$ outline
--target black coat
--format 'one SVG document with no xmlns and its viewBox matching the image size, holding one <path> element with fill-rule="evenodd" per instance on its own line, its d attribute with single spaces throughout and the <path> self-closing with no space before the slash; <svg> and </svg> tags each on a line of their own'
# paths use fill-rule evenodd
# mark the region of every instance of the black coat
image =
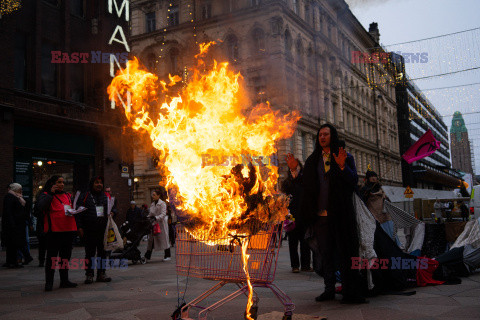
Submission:
<svg viewBox="0 0 480 320">
<path fill-rule="evenodd" d="M 359 243 L 356 219 L 356 214 L 353 202 L 353 197 L 358 181 L 358 177 L 353 156 L 347 153 L 346 166 L 342 171 L 336 163 L 332 155 L 331 160 L 330 170 L 328 174 L 329 184 L 328 206 L 327 209 L 333 235 L 337 238 L 337 242 L 344 255 L 352 257 L 358 256 Z M 315 151 L 307 158 L 304 168 L 303 175 L 303 184 L 304 192 L 301 210 L 301 223 L 306 226 L 310 226 L 314 224 L 318 218 L 318 204 L 317 199 L 319 194 L 320 186 L 318 171 L 319 160 L 323 162 L 322 150 L 318 142 L 318 134 Z M 331 150 L 332 154 L 338 152 Z"/>
<path fill-rule="evenodd" d="M 289 206 L 289 210 L 292 215 L 296 220 L 300 216 L 303 194 L 303 168 L 301 165 L 300 171 L 296 178 L 293 177 L 289 169 L 288 171 L 288 177 L 283 181 L 282 186 L 282 192 L 292 197 Z"/>
<path fill-rule="evenodd" d="M 130 207 L 127 211 L 126 216 L 126 220 L 131 224 L 133 224 L 142 219 L 142 211 L 139 207 L 135 206 L 136 207 L 132 210 Z"/>
<path fill-rule="evenodd" d="M 106 226 L 107 221 L 108 217 L 107 215 L 108 209 L 108 197 L 105 192 L 96 193 L 91 191 L 87 191 L 80 194 L 79 198 L 77 201 L 77 208 L 82 206 L 88 209 L 76 215 L 77 228 L 81 229 L 79 228 L 90 230 L 95 230 L 104 225 Z M 103 206 L 104 213 L 104 217 L 97 217 L 96 206 Z M 112 212 L 116 212 L 116 208 L 112 208 Z"/>
<path fill-rule="evenodd" d="M 27 210 L 26 206 L 22 206 L 19 199 L 15 196 L 9 193 L 8 192 L 4 199 L 2 219 L 2 241 L 3 245 L 8 246 L 16 246 L 20 248 L 26 245 L 26 226 L 28 217 Z"/>
</svg>

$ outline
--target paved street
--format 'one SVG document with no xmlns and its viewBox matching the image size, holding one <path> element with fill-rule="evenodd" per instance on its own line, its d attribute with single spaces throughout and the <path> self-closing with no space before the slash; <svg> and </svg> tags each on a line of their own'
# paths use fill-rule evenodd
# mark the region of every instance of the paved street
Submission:
<svg viewBox="0 0 480 320">
<path fill-rule="evenodd" d="M 23 269 L 9 270 L 3 268 L 0 272 L 0 319 L 7 319 L 169 319 L 177 304 L 177 280 L 173 261 L 163 262 L 160 254 L 154 252 L 152 259 L 147 265 L 129 265 L 127 269 L 119 270 L 112 270 L 108 273 L 114 280 L 110 283 L 95 283 L 91 285 L 83 284 L 84 276 L 81 270 L 71 270 L 71 280 L 79 283 L 79 287 L 74 289 L 59 289 L 58 272 L 53 292 L 43 292 L 44 282 L 43 269 L 36 266 L 36 260 Z M 322 279 L 313 273 L 292 274 L 289 267 L 288 250 L 285 245 L 281 248 L 275 284 L 291 296 L 296 305 L 294 320 L 320 319 L 326 316 L 329 320 L 352 319 L 380 319 L 384 320 L 407 319 L 480 319 L 480 273 L 463 280 L 463 284 L 454 286 L 435 286 L 416 289 L 418 294 L 411 296 L 383 296 L 371 298 L 369 304 L 348 306 L 342 305 L 337 300 L 318 304 L 313 298 L 323 291 Z M 282 307 L 272 293 L 264 289 L 260 289 L 259 320 L 282 319 Z M 212 313 L 209 319 L 222 320 L 242 320 L 246 299 L 242 296 Z M 189 278 L 186 299 L 190 300 L 215 283 L 211 281 Z M 213 302 L 233 291 L 236 286 L 230 285 L 219 291 L 208 301 Z M 74 257 L 82 258 L 83 248 L 74 248 Z M 182 292 L 185 287 L 185 278 L 178 281 Z M 5 260 L 5 252 L 1 252 L 1 261 Z M 35 248 L 31 255 L 38 255 Z M 141 247 L 143 253 L 145 243 Z"/>
</svg>

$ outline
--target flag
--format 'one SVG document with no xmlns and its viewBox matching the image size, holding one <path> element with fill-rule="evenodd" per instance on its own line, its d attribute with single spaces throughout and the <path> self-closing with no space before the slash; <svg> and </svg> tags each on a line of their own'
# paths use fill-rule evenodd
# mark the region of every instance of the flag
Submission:
<svg viewBox="0 0 480 320">
<path fill-rule="evenodd" d="M 415 161 L 422 159 L 434 153 L 441 145 L 440 141 L 436 140 L 430 129 L 421 137 L 421 138 L 404 153 L 402 157 L 406 161 L 410 164 Z"/>
</svg>

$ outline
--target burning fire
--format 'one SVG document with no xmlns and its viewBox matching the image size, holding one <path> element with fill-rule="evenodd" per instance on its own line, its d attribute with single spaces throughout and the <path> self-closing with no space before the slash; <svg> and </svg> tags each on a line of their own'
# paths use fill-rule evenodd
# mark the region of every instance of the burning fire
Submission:
<svg viewBox="0 0 480 320">
<path fill-rule="evenodd" d="M 230 71 L 227 63 L 215 63 L 209 71 L 201 71 L 206 65 L 201 59 L 212 43 L 200 45 L 200 53 L 196 56 L 198 62 L 192 76 L 176 96 L 172 97 L 168 93 L 182 80 L 177 76 L 169 76 L 169 82 L 159 81 L 156 76 L 140 68 L 137 58 L 127 62 L 127 68 L 117 74 L 108 89 L 109 97 L 121 105 L 120 97 L 127 102 L 127 91 L 131 92 L 131 107 L 125 106 L 125 115 L 135 130 L 145 130 L 149 135 L 153 145 L 159 152 L 164 166 L 165 185 L 170 195 L 174 195 L 176 209 L 188 215 L 192 224 L 191 233 L 206 232 L 216 238 L 222 238 L 237 233 L 245 222 L 253 219 L 263 222 L 282 221 L 287 213 L 288 199 L 275 191 L 278 177 L 278 166 L 268 157 L 276 153 L 275 141 L 290 137 L 294 132 L 299 116 L 296 112 L 285 115 L 271 109 L 268 103 L 250 108 L 240 102 L 240 74 Z M 252 163 L 246 166 L 248 156 Z"/>
<path fill-rule="evenodd" d="M 276 191 L 278 175 L 278 165 L 271 156 L 276 154 L 276 141 L 293 136 L 299 116 L 297 112 L 282 115 L 279 111 L 273 111 L 268 103 L 257 105 L 252 108 L 243 99 L 240 82 L 241 75 L 230 70 L 227 63 L 214 62 L 210 69 L 202 59 L 212 43 L 200 45 L 200 53 L 196 55 L 197 67 L 190 71 L 192 75 L 185 83 L 180 83 L 181 77 L 169 76 L 169 82 L 159 80 L 155 75 L 141 68 L 136 58 L 127 62 L 126 68 L 118 72 L 108 88 L 110 99 L 115 99 L 117 105 L 123 105 L 126 116 L 134 130 L 147 132 L 154 147 L 159 151 L 164 179 L 161 183 L 169 192 L 169 199 L 178 211 L 178 215 L 188 216 L 187 229 L 194 238 L 203 238 L 206 233 L 214 244 L 219 244 L 219 239 L 225 239 L 223 244 L 229 244 L 231 236 L 238 235 L 248 236 L 255 233 L 251 226 L 260 223 L 275 223 L 283 221 L 288 211 L 288 198 Z M 247 237 L 242 245 L 242 255 L 250 293 L 249 303 L 251 307 L 252 289 L 248 272 Z M 184 84 L 178 94 L 173 93 L 180 84 Z M 126 105 L 121 101 L 129 101 L 131 105 Z"/>
</svg>

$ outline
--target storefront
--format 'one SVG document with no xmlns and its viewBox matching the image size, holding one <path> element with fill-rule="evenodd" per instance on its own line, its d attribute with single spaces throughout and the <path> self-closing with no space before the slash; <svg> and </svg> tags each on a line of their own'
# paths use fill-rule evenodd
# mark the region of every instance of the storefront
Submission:
<svg viewBox="0 0 480 320">
<path fill-rule="evenodd" d="M 93 136 L 60 132 L 25 126 L 15 125 L 14 132 L 14 180 L 22 185 L 25 199 L 32 202 L 35 201 L 35 197 L 42 189 L 48 178 L 54 175 L 61 175 L 65 180 L 65 191 L 72 193 L 77 190 L 84 189 L 88 186 L 88 179 L 94 174 L 95 154 L 95 140 Z"/>
</svg>

